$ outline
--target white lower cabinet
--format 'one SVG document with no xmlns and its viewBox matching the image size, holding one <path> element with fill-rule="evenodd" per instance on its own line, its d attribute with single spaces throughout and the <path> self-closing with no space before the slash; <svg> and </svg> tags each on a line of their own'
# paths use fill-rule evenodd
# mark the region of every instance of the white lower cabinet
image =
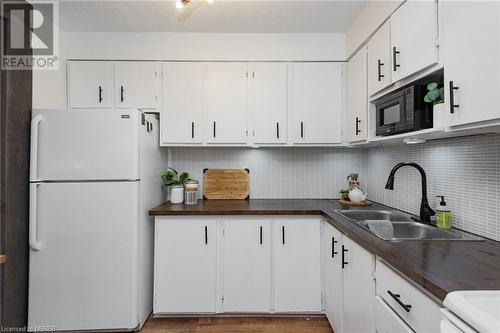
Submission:
<svg viewBox="0 0 500 333">
<path fill-rule="evenodd" d="M 216 288 L 217 276 L 216 272 L 217 250 L 217 237 L 216 220 L 204 219 L 172 219 L 156 218 L 155 229 L 155 253 L 154 276 L 154 314 L 161 314 L 216 313 Z"/>
<path fill-rule="evenodd" d="M 385 303 L 383 299 L 378 296 L 375 298 L 374 309 L 374 314 L 375 332 L 380 333 L 412 333 L 413 331 L 408 327 L 404 321 L 400 319 L 398 315 Z"/>
<path fill-rule="evenodd" d="M 341 255 L 343 274 L 343 333 L 361 333 L 374 331 L 373 316 L 373 302 L 375 294 L 375 285 L 373 277 L 375 260 L 374 255 L 370 253 L 345 236 L 343 236 Z"/>
<path fill-rule="evenodd" d="M 324 221 L 323 235 L 322 239 L 323 243 L 323 265 L 324 283 L 323 294 L 325 313 L 335 333 L 342 333 L 343 299 L 342 272 L 341 252 L 342 242 L 342 234 L 330 224 Z"/>
<path fill-rule="evenodd" d="M 321 224 L 319 218 L 305 219 L 292 218 L 275 220 L 274 223 L 274 312 L 321 312 L 322 308 L 321 299 L 321 257 L 320 242 Z"/>
<path fill-rule="evenodd" d="M 271 221 L 262 219 L 234 219 L 224 221 L 223 232 L 223 260 L 223 306 L 224 312 L 269 312 L 271 308 L 271 228 Z"/>
</svg>

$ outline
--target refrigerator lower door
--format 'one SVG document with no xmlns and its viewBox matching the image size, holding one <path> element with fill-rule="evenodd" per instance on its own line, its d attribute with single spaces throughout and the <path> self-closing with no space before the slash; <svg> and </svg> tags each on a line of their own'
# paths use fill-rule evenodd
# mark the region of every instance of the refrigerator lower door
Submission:
<svg viewBox="0 0 500 333">
<path fill-rule="evenodd" d="M 84 180 L 120 180 L 139 179 L 139 129 L 146 127 L 142 123 L 142 114 L 137 110 L 39 110 L 33 112 L 31 127 L 31 142 L 30 181 L 34 182 L 50 180 L 61 181 Z"/>
<path fill-rule="evenodd" d="M 133 329 L 139 325 L 138 303 L 139 269 L 138 202 L 139 182 L 84 182 L 80 183 L 30 183 L 30 259 L 28 325 L 30 331 L 43 330 L 86 330 Z"/>
</svg>

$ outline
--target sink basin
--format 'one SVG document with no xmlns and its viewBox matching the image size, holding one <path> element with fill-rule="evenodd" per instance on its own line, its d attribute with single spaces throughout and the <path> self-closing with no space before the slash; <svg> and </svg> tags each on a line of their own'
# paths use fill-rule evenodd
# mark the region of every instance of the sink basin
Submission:
<svg viewBox="0 0 500 333">
<path fill-rule="evenodd" d="M 348 218 L 352 220 L 360 221 L 373 220 L 400 221 L 412 221 L 410 217 L 390 211 L 382 210 L 340 210 L 339 213 Z"/>
<path fill-rule="evenodd" d="M 478 241 L 484 240 L 483 238 L 455 230 L 445 230 L 429 225 L 414 221 L 410 216 L 386 210 L 339 210 L 337 212 L 361 226 L 376 236 L 384 240 L 392 241 L 413 240 L 455 240 Z"/>
<path fill-rule="evenodd" d="M 457 291 L 449 293 L 446 297 L 443 303 L 446 307 L 468 324 L 472 326 L 477 330 L 481 332 L 500 332 L 500 291 L 490 290 L 481 290 L 479 291 Z"/>
</svg>

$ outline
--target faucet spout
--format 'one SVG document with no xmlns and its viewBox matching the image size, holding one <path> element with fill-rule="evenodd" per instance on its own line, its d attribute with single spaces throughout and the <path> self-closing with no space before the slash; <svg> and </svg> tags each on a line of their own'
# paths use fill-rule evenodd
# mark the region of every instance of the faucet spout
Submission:
<svg viewBox="0 0 500 333">
<path fill-rule="evenodd" d="M 395 173 L 402 167 L 406 166 L 410 166 L 415 168 L 419 171 L 421 175 L 422 185 L 422 198 L 420 208 L 420 221 L 430 224 L 430 216 L 435 215 L 435 211 L 431 208 L 428 202 L 427 193 L 427 179 L 426 174 L 424 170 L 421 166 L 416 163 L 412 162 L 401 162 L 394 166 L 389 175 L 385 188 L 389 190 L 394 190 L 394 181 Z"/>
</svg>

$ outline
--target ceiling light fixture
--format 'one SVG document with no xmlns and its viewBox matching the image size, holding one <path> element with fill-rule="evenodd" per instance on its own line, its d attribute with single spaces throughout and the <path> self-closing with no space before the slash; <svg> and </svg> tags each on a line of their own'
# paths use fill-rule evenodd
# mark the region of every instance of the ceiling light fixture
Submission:
<svg viewBox="0 0 500 333">
<path fill-rule="evenodd" d="M 191 0 L 177 0 L 176 3 L 176 8 L 181 9 L 183 8 L 191 2 Z M 205 0 L 207 3 L 212 4 L 214 0 Z"/>
</svg>

